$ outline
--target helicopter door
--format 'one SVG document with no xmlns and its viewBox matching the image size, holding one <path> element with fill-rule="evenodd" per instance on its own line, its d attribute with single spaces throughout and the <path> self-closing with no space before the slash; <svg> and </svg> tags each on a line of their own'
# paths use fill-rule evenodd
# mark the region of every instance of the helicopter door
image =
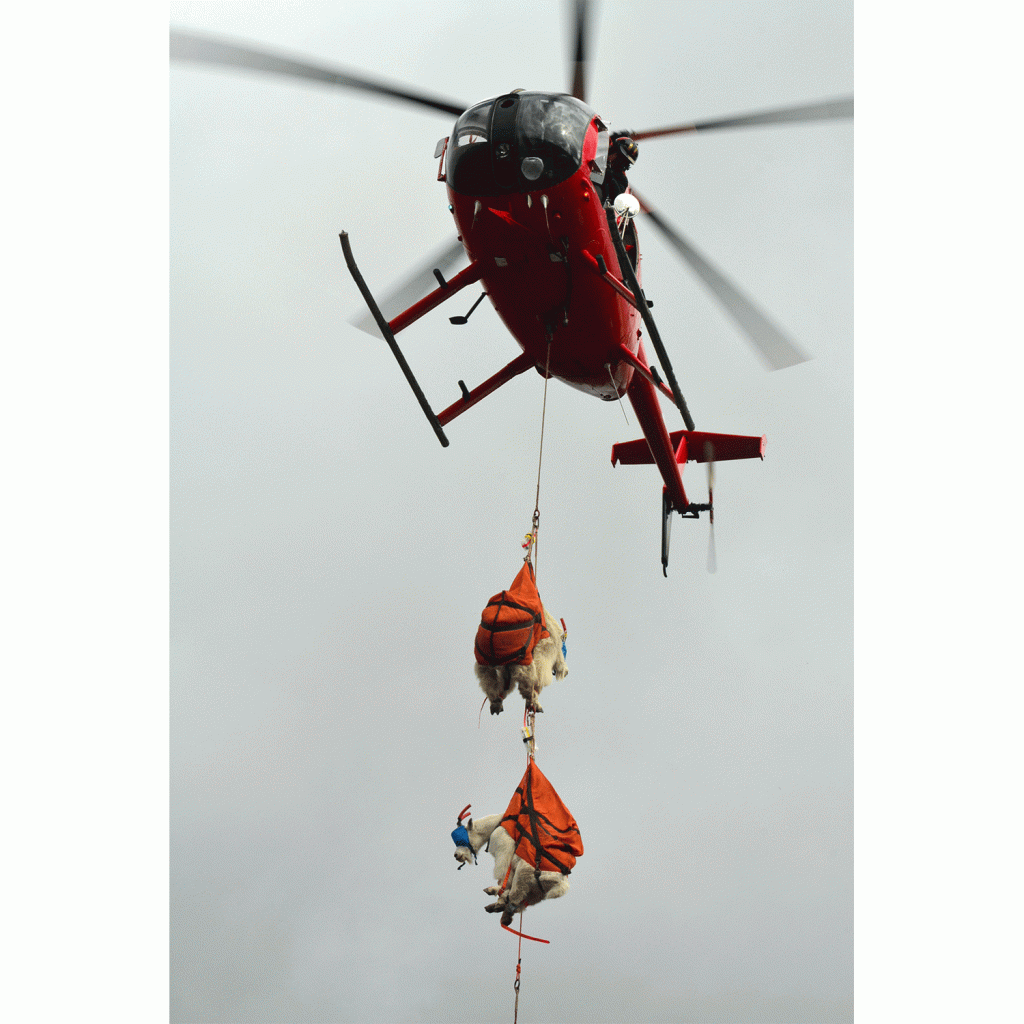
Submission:
<svg viewBox="0 0 1024 1024">
<path fill-rule="evenodd" d="M 596 118 L 594 123 L 598 130 L 595 155 L 589 162 L 590 179 L 599 195 L 604 195 L 604 183 L 607 166 L 610 138 L 609 128 Z"/>
</svg>

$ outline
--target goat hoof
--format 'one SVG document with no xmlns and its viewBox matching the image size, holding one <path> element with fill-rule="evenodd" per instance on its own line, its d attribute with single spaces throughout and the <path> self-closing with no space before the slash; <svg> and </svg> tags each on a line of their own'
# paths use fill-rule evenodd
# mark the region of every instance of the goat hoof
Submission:
<svg viewBox="0 0 1024 1024">
<path fill-rule="evenodd" d="M 503 710 L 503 703 L 499 702 L 492 702 L 490 705 L 490 711 L 491 715 L 500 714 Z"/>
<path fill-rule="evenodd" d="M 503 914 L 501 920 L 501 924 L 505 926 L 510 926 L 513 920 L 514 914 L 507 910 Z"/>
<path fill-rule="evenodd" d="M 497 903 L 492 904 L 488 905 L 484 908 L 486 912 L 493 913 L 500 912 L 504 910 L 504 905 Z"/>
</svg>

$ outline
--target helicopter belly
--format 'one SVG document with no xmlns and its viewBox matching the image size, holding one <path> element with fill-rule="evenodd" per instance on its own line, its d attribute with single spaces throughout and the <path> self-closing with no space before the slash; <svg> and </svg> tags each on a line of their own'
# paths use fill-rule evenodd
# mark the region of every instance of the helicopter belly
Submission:
<svg viewBox="0 0 1024 1024">
<path fill-rule="evenodd" d="M 639 343 L 639 313 L 594 272 L 595 260 L 600 256 L 608 267 L 618 267 L 600 199 L 583 170 L 566 181 L 543 192 L 473 198 L 449 192 L 461 239 L 470 257 L 483 265 L 483 284 L 493 306 L 523 350 L 534 359 L 536 367 L 578 389 L 609 401 L 623 395 L 632 377 L 633 368 L 621 358 L 620 345 L 635 354 Z"/>
</svg>

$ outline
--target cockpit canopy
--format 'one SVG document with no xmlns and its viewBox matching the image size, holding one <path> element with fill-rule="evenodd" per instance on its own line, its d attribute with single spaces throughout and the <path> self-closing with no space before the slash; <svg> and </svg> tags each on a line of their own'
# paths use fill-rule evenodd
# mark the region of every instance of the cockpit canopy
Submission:
<svg viewBox="0 0 1024 1024">
<path fill-rule="evenodd" d="M 581 167 L 586 130 L 597 114 L 585 104 L 569 95 L 519 91 L 476 104 L 457 119 L 447 150 L 446 179 L 453 191 L 463 194 L 484 196 L 540 190 L 565 181 Z"/>
</svg>

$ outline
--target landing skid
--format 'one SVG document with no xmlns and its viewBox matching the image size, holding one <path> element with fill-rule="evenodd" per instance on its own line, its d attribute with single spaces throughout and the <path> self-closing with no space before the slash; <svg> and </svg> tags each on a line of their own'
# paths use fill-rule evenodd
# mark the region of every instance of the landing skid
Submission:
<svg viewBox="0 0 1024 1024">
<path fill-rule="evenodd" d="M 384 318 L 355 263 L 347 232 L 342 231 L 339 236 L 345 259 L 350 272 L 383 336 L 399 364 L 424 413 L 443 447 L 449 446 L 449 442 L 437 417 L 434 413 L 398 345 L 389 322 Z"/>
</svg>

